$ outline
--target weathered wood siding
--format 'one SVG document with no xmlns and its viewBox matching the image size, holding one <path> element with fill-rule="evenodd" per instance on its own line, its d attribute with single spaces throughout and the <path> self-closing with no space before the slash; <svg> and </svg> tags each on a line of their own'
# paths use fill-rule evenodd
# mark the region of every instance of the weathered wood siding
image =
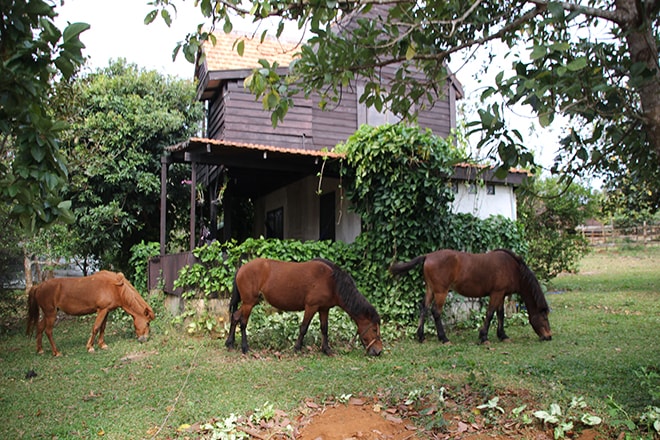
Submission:
<svg viewBox="0 0 660 440">
<path fill-rule="evenodd" d="M 222 139 L 224 133 L 226 113 L 225 97 L 226 95 L 226 87 L 223 87 L 219 93 L 217 93 L 215 97 L 209 101 L 207 115 L 207 137 L 211 139 Z"/>
<path fill-rule="evenodd" d="M 340 103 L 328 104 L 325 111 L 319 108 L 320 99 L 317 94 L 308 99 L 301 96 L 294 98 L 294 106 L 290 108 L 283 122 L 273 128 L 269 112 L 263 109 L 262 102 L 243 87 L 243 78 L 225 81 L 220 90 L 209 103 L 207 137 L 217 139 L 274 146 L 278 147 L 319 150 L 325 148 L 331 149 L 339 143 L 343 142 L 358 129 L 360 123 L 358 97 L 358 86 L 345 89 Z M 424 129 L 429 127 L 437 136 L 446 137 L 455 125 L 455 93 L 450 85 L 445 96 L 430 108 L 419 113 L 418 118 L 419 125 Z"/>
<path fill-rule="evenodd" d="M 312 125 L 311 99 L 297 98 L 294 106 L 290 108 L 284 121 L 273 127 L 269 112 L 263 109 L 262 102 L 244 88 L 241 80 L 227 81 L 225 98 L 224 127 L 221 138 L 225 140 L 293 148 L 314 149 Z"/>
<path fill-rule="evenodd" d="M 341 101 L 336 104 L 329 104 L 326 111 L 319 109 L 320 98 L 314 94 L 312 110 L 314 136 L 315 146 L 319 149 L 326 148 L 331 149 L 339 143 L 344 141 L 357 130 L 358 126 L 357 117 L 357 96 L 355 91 L 347 90 L 343 95 Z"/>
</svg>

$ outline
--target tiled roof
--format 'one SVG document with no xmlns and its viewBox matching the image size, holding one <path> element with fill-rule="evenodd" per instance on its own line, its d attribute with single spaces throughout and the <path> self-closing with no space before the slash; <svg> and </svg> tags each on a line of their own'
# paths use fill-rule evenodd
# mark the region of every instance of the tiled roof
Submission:
<svg viewBox="0 0 660 440">
<path fill-rule="evenodd" d="M 253 150 L 267 152 L 272 152 L 296 155 L 336 158 L 344 158 L 343 154 L 330 151 L 314 150 L 278 147 L 266 145 L 232 141 L 193 137 L 187 141 L 173 146 L 167 147 L 168 151 L 173 152 L 186 151 L 190 144 L 207 144 L 221 147 L 234 148 L 246 150 Z"/>
<path fill-rule="evenodd" d="M 206 41 L 202 47 L 205 54 L 208 71 L 216 71 L 250 69 L 259 67 L 258 59 L 267 59 L 270 63 L 277 61 L 280 66 L 288 66 L 295 56 L 299 48 L 298 43 L 293 43 L 271 38 L 267 38 L 260 42 L 260 36 L 249 37 L 243 35 L 219 33 L 214 34 L 216 38 L 216 44 Z M 244 49 L 243 56 L 238 55 L 236 47 L 238 41 L 244 41 Z"/>
</svg>

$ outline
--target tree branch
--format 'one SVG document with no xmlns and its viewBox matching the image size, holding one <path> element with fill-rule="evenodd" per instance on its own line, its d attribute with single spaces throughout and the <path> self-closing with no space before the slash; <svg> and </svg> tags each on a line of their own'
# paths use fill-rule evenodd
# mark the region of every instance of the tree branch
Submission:
<svg viewBox="0 0 660 440">
<path fill-rule="evenodd" d="M 600 9 L 567 2 L 558 2 L 566 11 L 577 12 L 589 16 L 601 18 L 620 24 L 624 18 L 620 12 Z M 531 3 L 534 4 L 538 7 L 546 7 L 551 2 L 547 0 L 527 0 Z"/>
</svg>

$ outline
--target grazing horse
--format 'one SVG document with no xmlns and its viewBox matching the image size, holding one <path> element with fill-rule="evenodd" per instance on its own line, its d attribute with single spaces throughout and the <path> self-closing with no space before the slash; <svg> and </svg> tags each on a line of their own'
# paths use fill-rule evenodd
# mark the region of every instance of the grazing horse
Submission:
<svg viewBox="0 0 660 440">
<path fill-rule="evenodd" d="M 98 345 L 102 350 L 107 348 L 104 339 L 104 333 L 109 312 L 120 307 L 133 317 L 137 337 L 140 342 L 146 341 L 149 334 L 149 322 L 155 318 L 153 311 L 123 274 L 106 271 L 101 271 L 90 276 L 73 278 L 53 278 L 31 288 L 28 297 L 28 310 L 27 333 L 31 335 L 36 325 L 37 331 L 37 353 L 43 353 L 42 342 L 42 334 L 44 330 L 51 345 L 54 357 L 62 355 L 57 349 L 52 336 L 53 329 L 58 308 L 68 314 L 77 316 L 98 313 L 90 337 L 86 345 L 88 352 L 93 352 L 95 338 L 98 332 Z M 39 320 L 41 308 L 44 317 Z"/>
<path fill-rule="evenodd" d="M 322 259 L 317 259 L 305 262 L 287 262 L 258 258 L 240 267 L 236 274 L 229 308 L 231 323 L 228 337 L 225 344 L 229 349 L 234 348 L 236 326 L 240 323 L 243 354 L 248 351 L 246 328 L 252 308 L 258 303 L 261 294 L 274 308 L 285 311 L 305 311 L 294 350 L 298 351 L 302 348 L 303 340 L 313 316 L 318 312 L 321 324 L 322 340 L 322 351 L 326 354 L 332 354 L 328 342 L 328 319 L 329 311 L 333 306 L 338 306 L 345 310 L 357 325 L 359 337 L 369 355 L 378 356 L 382 350 L 382 343 L 380 335 L 380 317 L 375 309 L 358 290 L 352 277 L 332 262 Z M 242 303 L 239 309 L 238 302 Z"/>
<path fill-rule="evenodd" d="M 417 265 L 422 264 L 426 288 L 425 298 L 420 307 L 420 316 L 417 337 L 421 343 L 424 339 L 424 321 L 431 303 L 435 299 L 435 306 L 432 311 L 439 340 L 445 343 L 449 342 L 443 327 L 440 314 L 450 289 L 464 296 L 473 298 L 489 296 L 490 298 L 485 320 L 479 331 L 479 338 L 482 343 L 487 342 L 489 329 L 493 314 L 497 312 L 498 323 L 497 335 L 501 341 L 509 339 L 504 331 L 504 300 L 507 295 L 518 293 L 522 298 L 528 311 L 530 324 L 542 340 L 550 340 L 552 336 L 548 318 L 549 308 L 537 278 L 520 257 L 509 250 L 499 249 L 483 254 L 474 254 L 450 250 L 441 250 L 417 257 L 410 261 L 391 265 L 389 271 L 395 275 L 405 273 Z"/>
</svg>

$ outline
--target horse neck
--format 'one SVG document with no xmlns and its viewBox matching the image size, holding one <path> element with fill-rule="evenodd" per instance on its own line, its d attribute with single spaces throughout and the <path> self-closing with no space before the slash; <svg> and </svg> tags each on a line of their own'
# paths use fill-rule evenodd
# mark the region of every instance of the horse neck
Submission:
<svg viewBox="0 0 660 440">
<path fill-rule="evenodd" d="M 136 290 L 130 288 L 130 287 L 125 280 L 120 292 L 120 296 L 122 297 L 122 304 L 121 308 L 133 317 L 143 314 L 144 311 L 147 306 L 142 297 L 138 294 Z"/>
</svg>

